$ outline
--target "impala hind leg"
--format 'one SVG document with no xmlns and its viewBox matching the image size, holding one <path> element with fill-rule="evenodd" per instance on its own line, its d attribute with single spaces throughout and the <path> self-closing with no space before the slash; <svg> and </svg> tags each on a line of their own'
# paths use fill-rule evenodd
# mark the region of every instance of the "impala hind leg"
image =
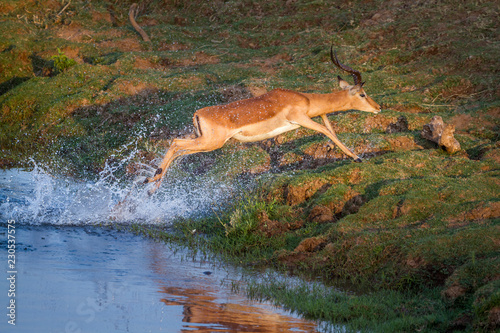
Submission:
<svg viewBox="0 0 500 333">
<path fill-rule="evenodd" d="M 173 161 L 179 157 L 200 152 L 208 152 L 220 148 L 225 143 L 223 142 L 212 141 L 202 136 L 195 139 L 174 139 L 170 147 L 157 170 L 152 178 L 147 178 L 143 183 L 150 183 L 155 182 L 154 186 L 149 192 L 149 194 L 153 194 L 159 187 L 163 178 Z"/>
</svg>

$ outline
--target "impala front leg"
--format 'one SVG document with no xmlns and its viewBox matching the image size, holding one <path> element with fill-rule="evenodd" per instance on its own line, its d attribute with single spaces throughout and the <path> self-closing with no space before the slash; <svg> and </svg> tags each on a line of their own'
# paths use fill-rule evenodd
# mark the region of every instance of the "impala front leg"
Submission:
<svg viewBox="0 0 500 333">
<path fill-rule="evenodd" d="M 353 153 L 343 144 L 340 141 L 336 135 L 327 116 L 325 115 L 321 115 L 321 117 L 326 126 L 328 130 L 332 135 L 332 137 L 328 137 L 333 140 L 342 151 L 353 158 L 355 162 L 360 163 L 358 162 L 362 162 L 362 159 L 358 156 Z M 333 146 L 332 149 L 334 148 Z"/>
<path fill-rule="evenodd" d="M 322 114 L 321 117 L 325 125 L 329 131 L 333 134 L 335 134 L 335 133 L 327 116 L 325 115 L 327 114 Z M 335 148 L 336 147 L 334 143 L 330 141 L 327 144 L 331 151 L 332 149 L 332 152 Z"/>
<path fill-rule="evenodd" d="M 325 135 L 329 138 L 347 155 L 353 158 L 355 162 L 362 162 L 361 158 L 352 152 L 342 143 L 340 141 L 335 134 L 329 130 L 324 126 L 314 121 L 307 116 L 299 113 L 296 113 L 289 118 L 290 121 L 306 128 L 312 129 Z"/>
</svg>

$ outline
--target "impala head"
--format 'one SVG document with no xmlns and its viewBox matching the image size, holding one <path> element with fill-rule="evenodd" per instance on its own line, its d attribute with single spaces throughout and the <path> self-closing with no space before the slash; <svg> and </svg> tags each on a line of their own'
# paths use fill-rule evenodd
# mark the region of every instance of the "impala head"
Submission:
<svg viewBox="0 0 500 333">
<path fill-rule="evenodd" d="M 359 71 L 355 70 L 344 64 L 340 63 L 334 51 L 332 45 L 330 52 L 331 59 L 334 64 L 341 69 L 349 73 L 353 76 L 354 80 L 354 85 L 349 85 L 349 83 L 338 76 L 339 84 L 342 89 L 346 91 L 349 98 L 349 105 L 350 109 L 354 109 L 367 112 L 377 113 L 381 111 L 381 107 L 371 98 L 367 95 L 363 88 L 364 82 L 362 82 L 361 74 Z"/>
</svg>

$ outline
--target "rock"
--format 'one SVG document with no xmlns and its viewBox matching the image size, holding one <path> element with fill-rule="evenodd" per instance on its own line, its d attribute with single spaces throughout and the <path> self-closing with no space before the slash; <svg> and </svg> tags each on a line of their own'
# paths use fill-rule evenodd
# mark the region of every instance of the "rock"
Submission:
<svg viewBox="0 0 500 333">
<path fill-rule="evenodd" d="M 454 138 L 455 126 L 450 124 L 449 124 L 445 126 L 445 127 L 438 143 L 440 146 L 444 146 L 449 153 L 454 153 L 460 150 L 460 145 L 458 141 Z"/>
<path fill-rule="evenodd" d="M 451 124 L 445 124 L 440 116 L 434 116 L 429 124 L 424 125 L 421 133 L 422 137 L 426 139 L 436 143 L 440 146 L 444 148 L 448 153 L 454 153 L 460 150 L 460 146 L 459 142 L 455 139 L 453 134 L 455 130 L 455 126 Z"/>
</svg>

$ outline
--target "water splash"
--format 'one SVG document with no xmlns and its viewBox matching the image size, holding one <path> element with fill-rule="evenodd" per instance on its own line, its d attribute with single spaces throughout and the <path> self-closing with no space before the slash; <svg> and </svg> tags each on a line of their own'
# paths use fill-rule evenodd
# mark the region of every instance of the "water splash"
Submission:
<svg viewBox="0 0 500 333">
<path fill-rule="evenodd" d="M 140 179 L 135 182 L 124 183 L 115 174 L 130 158 L 126 158 L 117 165 L 106 164 L 97 180 L 78 181 L 69 177 L 53 176 L 42 166 L 35 163 L 31 171 L 14 170 L 0 171 L 0 219 L 14 219 L 20 223 L 30 224 L 75 225 L 122 222 L 155 223 L 163 222 L 182 217 L 198 217 L 211 212 L 213 206 L 217 206 L 233 197 L 238 186 L 206 178 L 192 177 L 164 182 L 158 191 L 150 198 L 147 193 L 147 187 L 139 185 Z M 126 198 L 125 203 L 117 210 L 116 205 Z"/>
</svg>

